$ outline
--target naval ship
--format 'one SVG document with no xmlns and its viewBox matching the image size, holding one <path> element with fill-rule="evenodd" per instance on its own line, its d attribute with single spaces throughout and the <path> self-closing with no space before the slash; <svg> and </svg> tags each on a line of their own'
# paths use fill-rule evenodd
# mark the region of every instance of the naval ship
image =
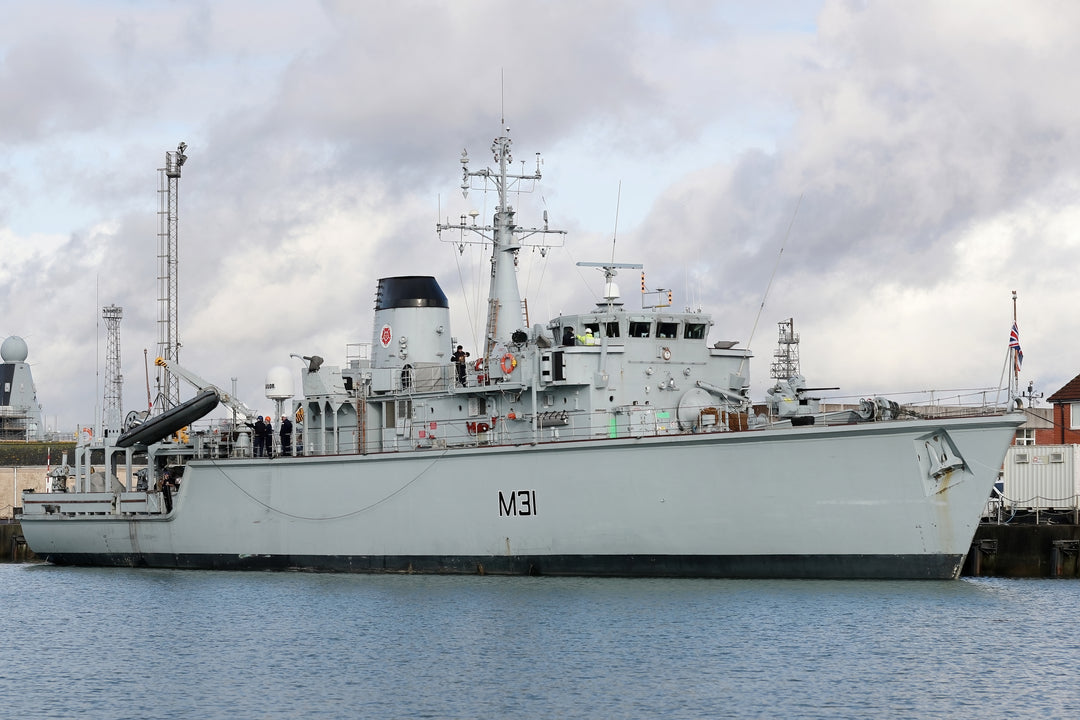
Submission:
<svg viewBox="0 0 1080 720">
<path fill-rule="evenodd" d="M 371 351 L 334 366 L 313 353 L 296 369 L 303 397 L 293 400 L 291 388 L 279 395 L 299 422 L 286 447 L 254 454 L 247 426 L 255 416 L 241 400 L 172 361 L 157 361 L 198 389 L 195 397 L 153 417 L 133 416 L 116 438 L 82 438 L 72 465 L 53 470 L 51 492 L 23 494 L 22 531 L 34 553 L 54 564 L 208 569 L 742 578 L 957 578 L 1021 414 L 1004 408 L 984 408 L 965 416 L 933 417 L 873 397 L 844 412 L 824 413 L 800 374 L 780 378 L 758 410 L 749 398 L 750 351 L 731 341 L 711 341 L 713 320 L 701 311 L 678 311 L 662 296 L 638 309 L 625 306 L 613 278 L 640 265 L 588 262 L 604 274 L 604 295 L 592 309 L 532 324 L 519 288 L 515 260 L 525 246 L 561 241 L 561 230 L 518 226 L 510 200 L 518 184 L 540 182 L 541 170 L 513 172 L 508 129 L 493 142 L 494 166 L 473 170 L 467 152 L 462 152 L 462 190 L 483 189 L 498 194 L 491 225 L 466 218 L 436 224 L 437 233 L 476 239 L 492 252 L 483 346 L 464 364 L 455 361 L 448 299 L 433 276 L 386 277 L 377 282 Z M 203 431 L 192 425 L 223 403 L 234 420 Z"/>
</svg>

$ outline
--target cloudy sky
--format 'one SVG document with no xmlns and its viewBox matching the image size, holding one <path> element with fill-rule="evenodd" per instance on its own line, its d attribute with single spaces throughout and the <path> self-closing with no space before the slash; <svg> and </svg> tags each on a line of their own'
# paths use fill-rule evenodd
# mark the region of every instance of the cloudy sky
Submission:
<svg viewBox="0 0 1080 720">
<path fill-rule="evenodd" d="M 838 395 L 936 390 L 942 397 L 1001 384 L 1015 289 L 1025 357 L 1021 381 L 1049 394 L 1080 372 L 1080 319 L 1074 309 L 1080 252 L 1080 4 L 1064 2 L 773 2 L 695 1 L 560 0 L 131 2 L 127 0 L 0 0 L 0 337 L 24 336 L 48 426 L 66 430 L 91 421 L 100 403 L 105 344 L 101 305 L 121 305 L 125 410 L 146 408 L 144 348 L 153 360 L 157 341 L 158 167 L 181 140 L 189 146 L 180 186 L 180 361 L 225 388 L 236 376 L 240 397 L 269 412 L 261 390 L 267 370 L 299 352 L 341 361 L 348 343 L 369 342 L 376 279 L 397 274 L 435 274 L 453 305 L 453 332 L 468 348 L 478 346 L 483 265 L 475 252 L 438 240 L 435 220 L 493 208 L 475 194 L 461 199 L 459 155 L 465 147 L 479 167 L 505 115 L 518 161 L 542 152 L 544 182 L 515 201 L 521 224 L 539 224 L 542 210 L 568 234 L 564 247 L 546 254 L 523 253 L 519 276 L 533 322 L 591 307 L 602 278 L 576 261 L 644 262 L 649 286 L 673 288 L 677 307 L 704 308 L 716 321 L 709 340 L 736 339 L 755 350 L 754 395 L 765 389 L 779 321 L 792 316 L 801 335 L 802 369 L 812 385 L 841 387 Z M 619 277 L 629 307 L 637 306 L 638 277 Z"/>
</svg>

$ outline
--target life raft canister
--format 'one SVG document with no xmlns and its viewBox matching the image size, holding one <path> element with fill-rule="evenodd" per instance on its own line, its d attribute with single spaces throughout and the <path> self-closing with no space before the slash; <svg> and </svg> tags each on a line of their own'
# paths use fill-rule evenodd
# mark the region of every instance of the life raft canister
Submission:
<svg viewBox="0 0 1080 720">
<path fill-rule="evenodd" d="M 507 353 L 501 358 L 500 366 L 504 374 L 509 375 L 516 368 L 517 364 L 516 359 L 512 353 Z"/>
</svg>

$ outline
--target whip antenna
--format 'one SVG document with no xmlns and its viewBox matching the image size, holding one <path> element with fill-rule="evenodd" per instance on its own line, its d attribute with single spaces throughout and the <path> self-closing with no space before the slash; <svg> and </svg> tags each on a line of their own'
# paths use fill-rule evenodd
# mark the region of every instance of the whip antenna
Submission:
<svg viewBox="0 0 1080 720">
<path fill-rule="evenodd" d="M 617 230 L 621 199 L 621 179 L 618 185 L 616 210 L 613 233 L 612 246 L 612 255 L 611 259 L 613 263 L 615 259 L 615 247 L 617 235 Z"/>
<path fill-rule="evenodd" d="M 795 219 L 803 197 L 802 192 L 799 197 L 794 211 L 782 243 L 758 311 L 752 329 L 750 336 L 747 342 L 747 349 L 751 349 L 751 345 L 754 336 L 769 293 L 777 271 Z M 744 358 L 740 365 L 739 374 L 742 374 L 746 359 Z"/>
</svg>

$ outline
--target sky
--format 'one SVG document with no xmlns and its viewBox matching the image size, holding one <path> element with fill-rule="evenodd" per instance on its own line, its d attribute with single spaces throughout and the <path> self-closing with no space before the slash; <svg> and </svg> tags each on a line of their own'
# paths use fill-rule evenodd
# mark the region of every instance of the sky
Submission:
<svg viewBox="0 0 1080 720">
<path fill-rule="evenodd" d="M 462 149 L 481 167 L 504 124 L 530 172 L 541 152 L 542 183 L 513 200 L 520 225 L 540 225 L 545 210 L 566 241 L 545 255 L 523 250 L 518 275 L 533 323 L 591 308 L 602 289 L 602 275 L 576 262 L 643 263 L 649 288 L 672 288 L 675 305 L 712 314 L 710 341 L 736 340 L 753 351 L 751 395 L 762 399 L 780 322 L 793 317 L 807 382 L 839 398 L 927 391 L 959 401 L 1004 384 L 1014 290 L 1024 361 L 1019 381 L 1048 396 L 1080 372 L 1080 322 L 1075 311 L 1080 238 L 1080 3 L 1050 1 L 777 2 L 585 0 L 226 1 L 0 0 L 0 337 L 23 336 L 48 428 L 67 432 L 100 416 L 106 340 L 101 307 L 119 304 L 125 411 L 147 407 L 146 356 L 152 364 L 158 341 L 159 167 L 182 140 L 188 156 L 179 185 L 179 360 L 184 367 L 237 394 L 255 409 L 272 410 L 261 389 L 274 366 L 300 367 L 292 353 L 343 363 L 348 343 L 371 343 L 374 293 L 380 276 L 434 275 L 451 301 L 453 335 L 469 349 L 480 346 L 485 260 L 434 225 L 473 210 L 490 217 L 494 201 L 459 193 Z M 628 307 L 638 307 L 640 278 L 632 270 L 617 277 Z"/>
</svg>

